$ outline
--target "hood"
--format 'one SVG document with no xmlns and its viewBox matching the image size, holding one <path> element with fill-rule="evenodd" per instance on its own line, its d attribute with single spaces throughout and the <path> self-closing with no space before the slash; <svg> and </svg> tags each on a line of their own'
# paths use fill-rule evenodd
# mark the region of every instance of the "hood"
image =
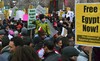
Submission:
<svg viewBox="0 0 100 61">
<path fill-rule="evenodd" d="M 9 46 L 5 46 L 1 51 L 1 53 L 8 52 L 10 51 L 10 47 Z"/>
</svg>

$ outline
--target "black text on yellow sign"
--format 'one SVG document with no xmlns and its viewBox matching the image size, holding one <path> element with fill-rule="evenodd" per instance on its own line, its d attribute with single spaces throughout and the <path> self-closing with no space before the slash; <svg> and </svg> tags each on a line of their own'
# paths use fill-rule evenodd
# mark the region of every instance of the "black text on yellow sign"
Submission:
<svg viewBox="0 0 100 61">
<path fill-rule="evenodd" d="M 97 32 L 98 34 L 98 28 L 99 26 L 98 25 L 94 26 L 88 26 L 85 24 L 99 24 L 100 22 L 100 17 L 99 16 L 95 16 L 91 17 L 92 16 L 86 17 L 88 16 L 82 16 L 83 29 L 84 32 Z M 97 6 L 91 7 L 93 6 L 88 6 L 84 5 L 84 13 L 98 13 L 98 11 L 99 11 Z"/>
<path fill-rule="evenodd" d="M 83 3 L 79 4 L 76 4 L 76 44 L 89 45 L 96 46 L 100 46 L 100 4 L 91 3 L 87 4 L 88 3 L 84 4 L 86 3 L 82 4 Z"/>
</svg>

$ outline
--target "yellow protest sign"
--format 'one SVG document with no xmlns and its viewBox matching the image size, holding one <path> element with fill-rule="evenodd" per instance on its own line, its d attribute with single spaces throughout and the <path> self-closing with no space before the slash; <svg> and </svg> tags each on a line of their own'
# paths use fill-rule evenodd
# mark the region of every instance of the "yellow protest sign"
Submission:
<svg viewBox="0 0 100 61">
<path fill-rule="evenodd" d="M 4 1 L 0 1 L 0 8 L 3 8 L 4 6 Z"/>
<path fill-rule="evenodd" d="M 29 9 L 33 9 L 34 8 L 33 5 L 29 5 Z"/>
<path fill-rule="evenodd" d="M 76 36 L 75 34 L 76 38 L 76 44 L 83 45 L 96 46 L 100 46 L 100 4 L 88 3 L 90 4 L 86 3 L 88 4 L 84 4 L 80 3 L 82 4 L 76 4 Z"/>
<path fill-rule="evenodd" d="M 44 9 L 46 10 L 46 14 L 48 14 L 49 8 L 45 7 Z"/>
<path fill-rule="evenodd" d="M 61 19 L 62 17 L 62 16 L 64 13 L 64 11 L 61 11 L 60 14 Z"/>
<path fill-rule="evenodd" d="M 9 17 L 9 10 L 4 10 L 4 15 L 7 20 Z"/>
<path fill-rule="evenodd" d="M 66 7 L 66 11 L 71 11 L 71 8 L 70 7 Z"/>
</svg>

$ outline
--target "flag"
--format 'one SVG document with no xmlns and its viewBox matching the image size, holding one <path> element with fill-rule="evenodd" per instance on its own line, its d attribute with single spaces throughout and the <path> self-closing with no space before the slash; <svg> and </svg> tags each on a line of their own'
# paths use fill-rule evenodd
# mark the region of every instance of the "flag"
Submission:
<svg viewBox="0 0 100 61">
<path fill-rule="evenodd" d="M 65 7 L 66 6 L 68 6 L 68 0 L 64 0 Z"/>
</svg>

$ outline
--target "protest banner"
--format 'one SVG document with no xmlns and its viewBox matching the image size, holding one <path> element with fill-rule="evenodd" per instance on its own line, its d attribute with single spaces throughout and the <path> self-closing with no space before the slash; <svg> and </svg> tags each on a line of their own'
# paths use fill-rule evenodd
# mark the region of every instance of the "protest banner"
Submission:
<svg viewBox="0 0 100 61">
<path fill-rule="evenodd" d="M 19 20 L 19 19 L 23 20 L 23 15 L 26 13 L 22 10 L 18 10 L 16 11 L 16 15 L 14 19 L 15 20 Z"/>
<path fill-rule="evenodd" d="M 83 3 L 85 4 L 82 3 L 78 4 L 80 3 L 76 4 L 76 36 L 75 34 L 76 38 L 75 36 L 76 40 L 76 44 L 80 45 L 95 46 L 100 46 L 100 4 L 98 3 L 99 4 L 95 3 L 85 3 L 87 4 Z"/>
<path fill-rule="evenodd" d="M 0 8 L 3 8 L 4 6 L 4 1 L 0 1 Z"/>
<path fill-rule="evenodd" d="M 24 14 L 23 16 L 23 20 L 21 21 L 26 21 L 27 23 L 28 19 L 28 14 Z"/>
<path fill-rule="evenodd" d="M 36 13 L 39 14 L 46 14 L 46 10 L 40 5 L 39 4 L 36 8 Z"/>
<path fill-rule="evenodd" d="M 35 22 L 36 18 L 36 9 L 28 9 L 28 29 L 34 28 L 35 26 L 33 23 L 34 20 Z"/>
<path fill-rule="evenodd" d="M 9 10 L 4 10 L 4 15 L 7 20 L 9 17 Z"/>
</svg>

